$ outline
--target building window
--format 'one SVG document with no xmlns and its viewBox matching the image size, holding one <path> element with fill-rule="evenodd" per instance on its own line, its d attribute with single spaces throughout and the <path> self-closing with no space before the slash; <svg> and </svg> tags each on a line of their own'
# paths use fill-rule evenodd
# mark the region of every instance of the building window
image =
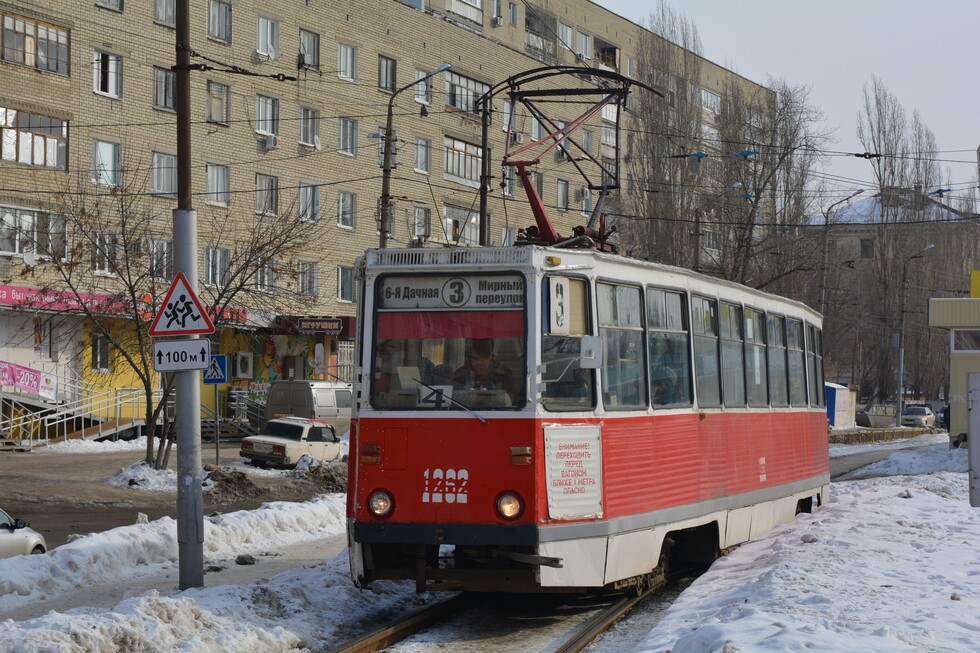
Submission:
<svg viewBox="0 0 980 653">
<path fill-rule="evenodd" d="M 318 147 L 320 143 L 319 138 L 320 112 L 316 109 L 304 108 L 300 108 L 300 121 L 299 142 L 303 144 Z"/>
<path fill-rule="evenodd" d="M 153 70 L 154 78 L 154 84 L 153 105 L 155 108 L 173 111 L 174 105 L 175 73 L 171 70 L 154 66 Z"/>
<path fill-rule="evenodd" d="M 61 170 L 65 170 L 67 165 L 68 123 L 62 120 L 39 114 L 0 106 L 0 160 Z"/>
<path fill-rule="evenodd" d="M 270 215 L 276 215 L 278 210 L 278 178 L 274 176 L 256 173 L 256 180 L 255 211 L 257 214 Z"/>
<path fill-rule="evenodd" d="M 444 141 L 445 149 L 445 172 L 446 176 L 456 181 L 467 182 L 478 184 L 480 178 L 482 150 L 480 146 L 447 136 Z"/>
<path fill-rule="evenodd" d="M 230 124 L 230 87 L 225 84 L 209 80 L 207 84 L 208 103 L 207 108 L 207 121 L 226 125 Z"/>
<path fill-rule="evenodd" d="M 123 11 L 123 0 L 97 0 L 96 5 L 105 8 L 114 10 L 119 12 Z"/>
<path fill-rule="evenodd" d="M 206 250 L 205 273 L 205 284 L 213 286 L 224 287 L 228 280 L 230 259 L 228 250 L 224 248 L 208 247 Z"/>
<path fill-rule="evenodd" d="M 67 254 L 67 240 L 66 221 L 62 215 L 0 205 L 0 251 L 5 253 L 22 254 L 31 250 L 39 256 L 63 260 Z"/>
<path fill-rule="evenodd" d="M 508 197 L 514 197 L 516 189 L 516 177 L 515 168 L 511 166 L 504 166 L 502 170 L 502 181 L 501 183 L 503 194 Z"/>
<path fill-rule="evenodd" d="M 317 33 L 300 28 L 300 51 L 301 61 L 299 62 L 300 66 L 309 69 L 319 70 L 320 66 L 320 37 Z"/>
<path fill-rule="evenodd" d="M 433 80 L 430 72 L 420 70 L 416 70 L 416 75 L 415 100 L 420 103 L 426 105 L 431 104 L 432 98 Z"/>
<path fill-rule="evenodd" d="M 275 263 L 273 258 L 260 257 L 258 263 L 255 274 L 255 285 L 257 290 L 267 292 L 271 292 L 275 290 Z"/>
<path fill-rule="evenodd" d="M 702 88 L 701 91 L 701 104 L 704 109 L 710 111 L 716 116 L 721 114 L 721 97 L 718 93 Z"/>
<path fill-rule="evenodd" d="M 518 8 L 516 2 L 509 2 L 509 10 L 508 8 L 509 22 L 511 27 L 516 27 L 518 23 Z"/>
<path fill-rule="evenodd" d="M 257 21 L 257 30 L 256 51 L 260 54 L 264 55 L 270 59 L 277 59 L 281 53 L 279 35 L 279 21 L 265 16 L 258 16 Z"/>
<path fill-rule="evenodd" d="M 354 119 L 346 117 L 340 117 L 339 122 L 339 133 L 338 148 L 339 152 L 351 155 L 357 155 L 357 135 L 358 121 Z"/>
<path fill-rule="evenodd" d="M 175 0 L 154 0 L 154 21 L 171 27 L 175 25 Z"/>
<path fill-rule="evenodd" d="M 464 245 L 477 245 L 479 241 L 479 212 L 458 207 L 446 206 L 446 232 L 451 235 L 452 242 Z"/>
<path fill-rule="evenodd" d="M 557 208 L 562 211 L 567 211 L 569 207 L 569 181 L 562 179 L 557 179 Z"/>
<path fill-rule="evenodd" d="M 119 262 L 119 246 L 118 237 L 115 233 L 98 232 L 93 235 L 93 271 L 98 274 L 111 275 L 117 275 Z"/>
<path fill-rule="evenodd" d="M 300 182 L 298 190 L 298 210 L 300 219 L 309 222 L 317 222 L 319 219 L 320 203 L 320 186 L 313 184 Z"/>
<path fill-rule="evenodd" d="M 423 138 L 417 138 L 415 145 L 415 171 L 428 174 L 431 172 L 431 141 Z"/>
<path fill-rule="evenodd" d="M 104 334 L 93 334 L 91 342 L 91 371 L 98 373 L 109 373 L 111 369 L 110 346 L 110 340 L 108 336 Z"/>
<path fill-rule="evenodd" d="M 337 271 L 338 284 L 337 297 L 339 301 L 354 302 L 354 268 L 347 266 L 338 266 Z"/>
<path fill-rule="evenodd" d="M 574 44 L 574 30 L 572 26 L 559 21 L 558 26 L 558 31 L 559 45 L 564 48 L 570 51 L 573 50 Z"/>
<path fill-rule="evenodd" d="M 423 241 L 430 237 L 431 233 L 431 210 L 429 207 L 417 206 L 414 209 L 412 234 L 415 239 Z"/>
<path fill-rule="evenodd" d="M 177 160 L 175 155 L 153 152 L 151 166 L 151 188 L 153 193 L 171 196 L 176 196 L 177 190 Z"/>
<path fill-rule="evenodd" d="M 206 203 L 221 206 L 228 206 L 230 198 L 230 182 L 229 178 L 230 172 L 229 166 L 213 164 L 206 164 L 207 173 L 206 188 Z"/>
<path fill-rule="evenodd" d="M 318 263 L 309 261 L 301 261 L 299 264 L 298 287 L 299 292 L 302 296 L 309 297 L 316 297 L 318 293 Z"/>
<path fill-rule="evenodd" d="M 229 0 L 210 0 L 209 9 L 209 15 L 208 34 L 209 38 L 228 44 L 232 43 L 232 8 Z"/>
<path fill-rule="evenodd" d="M 582 187 L 578 193 L 579 196 L 580 212 L 586 215 L 590 215 L 592 211 L 592 192 L 590 188 Z"/>
<path fill-rule="evenodd" d="M 446 104 L 469 113 L 479 113 L 477 102 L 478 98 L 488 91 L 488 85 L 473 79 L 465 77 L 456 73 L 447 72 L 445 76 Z"/>
<path fill-rule="evenodd" d="M 860 240 L 860 257 L 863 259 L 869 259 L 874 258 L 875 251 L 874 240 L 871 239 L 864 238 Z"/>
<path fill-rule="evenodd" d="M 118 143 L 96 140 L 93 146 L 93 181 L 98 184 L 108 186 L 119 186 L 121 181 L 121 147 Z"/>
<path fill-rule="evenodd" d="M 591 60 L 592 56 L 592 35 L 582 31 L 577 31 L 576 46 L 575 52 L 578 58 L 585 60 Z"/>
<path fill-rule="evenodd" d="M 278 134 L 279 99 L 257 94 L 255 131 L 260 134 L 274 135 Z"/>
<path fill-rule="evenodd" d="M 379 56 L 378 63 L 378 86 L 381 90 L 393 93 L 397 87 L 397 63 L 394 59 L 384 56 Z"/>
<path fill-rule="evenodd" d="M 24 65 L 44 71 L 65 75 L 69 74 L 69 31 L 27 18 L 7 13 L 1 13 L 3 21 L 3 30 L 0 34 L 3 46 L 0 50 L 3 60 Z"/>
<path fill-rule="evenodd" d="M 152 240 L 152 249 L 151 272 L 154 279 L 168 280 L 172 279 L 174 272 L 174 261 L 172 241 L 168 240 Z"/>
<path fill-rule="evenodd" d="M 543 198 L 544 188 L 544 176 L 542 172 L 536 171 L 531 171 L 531 177 L 533 185 L 539 197 L 539 198 Z"/>
<path fill-rule="evenodd" d="M 349 228 L 353 228 L 356 208 L 356 195 L 350 192 L 342 191 L 338 193 L 338 201 L 337 222 L 338 226 Z"/>
<path fill-rule="evenodd" d="M 338 76 L 343 79 L 354 81 L 357 79 L 357 48 L 353 46 L 341 43 L 338 47 Z"/>
<path fill-rule="evenodd" d="M 594 145 L 594 136 L 592 130 L 582 129 L 582 148 L 585 153 L 589 155 L 593 155 Z"/>
<path fill-rule="evenodd" d="M 116 54 L 100 51 L 95 51 L 93 59 L 93 89 L 96 93 L 115 98 L 121 97 L 122 83 L 122 58 Z"/>
</svg>

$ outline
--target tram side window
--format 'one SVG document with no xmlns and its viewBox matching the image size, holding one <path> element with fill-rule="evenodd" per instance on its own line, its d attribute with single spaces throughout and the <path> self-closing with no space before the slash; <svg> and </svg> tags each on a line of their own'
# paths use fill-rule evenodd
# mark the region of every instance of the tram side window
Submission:
<svg viewBox="0 0 980 653">
<path fill-rule="evenodd" d="M 768 379 L 767 375 L 765 342 L 765 333 L 766 323 L 764 313 L 746 307 L 744 311 L 745 337 L 745 365 L 747 398 L 749 406 L 756 407 L 765 407 L 768 401 L 767 392 Z"/>
<path fill-rule="evenodd" d="M 721 303 L 720 322 L 722 365 L 723 396 L 725 405 L 735 407 L 745 405 L 745 379 L 743 363 L 744 359 L 742 333 L 742 311 L 740 306 Z"/>
<path fill-rule="evenodd" d="M 768 325 L 768 362 L 770 390 L 770 399 L 773 406 L 789 406 L 787 379 L 786 354 L 785 320 L 782 316 L 768 315 L 767 321 Z"/>
<path fill-rule="evenodd" d="M 786 323 L 787 329 L 787 352 L 789 387 L 789 399 L 792 406 L 807 406 L 806 385 L 806 375 L 804 355 L 803 324 L 800 320 L 787 319 Z"/>
<path fill-rule="evenodd" d="M 808 388 L 812 406 L 825 406 L 825 401 L 823 389 L 824 385 L 822 362 L 822 348 L 821 331 L 814 326 L 806 324 L 807 340 L 807 350 Z"/>
<path fill-rule="evenodd" d="M 714 300 L 694 296 L 692 300 L 692 331 L 694 339 L 694 366 L 697 398 L 699 406 L 717 406 L 721 404 L 718 344 L 718 329 L 717 306 Z"/>
<path fill-rule="evenodd" d="M 689 334 L 685 294 L 650 287 L 647 291 L 647 315 L 649 358 L 649 375 L 653 406 L 658 407 L 687 406 L 692 403 L 689 346 Z"/>
<path fill-rule="evenodd" d="M 542 289 L 547 310 L 542 312 L 542 378 L 541 402 L 545 410 L 560 412 L 595 408 L 595 370 L 580 368 L 582 336 L 590 334 L 589 319 L 588 286 L 585 280 L 561 277 L 550 277 Z"/>
<path fill-rule="evenodd" d="M 628 409 L 646 406 L 647 389 L 645 372 L 641 292 L 639 288 L 600 283 L 597 287 L 597 309 L 599 321 L 599 332 L 603 347 L 602 374 L 602 396 L 605 407 L 609 409 Z"/>
</svg>

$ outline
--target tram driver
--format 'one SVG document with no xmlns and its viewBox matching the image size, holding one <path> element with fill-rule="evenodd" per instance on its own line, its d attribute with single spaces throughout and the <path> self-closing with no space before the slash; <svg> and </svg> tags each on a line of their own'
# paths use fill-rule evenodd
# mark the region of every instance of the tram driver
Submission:
<svg viewBox="0 0 980 653">
<path fill-rule="evenodd" d="M 513 391 L 514 387 L 514 382 L 511 370 L 497 363 L 493 351 L 493 342 L 489 339 L 479 339 L 471 341 L 467 348 L 466 355 L 466 363 L 455 371 L 453 378 L 454 390 L 473 391 L 505 391 L 509 400 L 513 402 L 515 398 Z"/>
</svg>

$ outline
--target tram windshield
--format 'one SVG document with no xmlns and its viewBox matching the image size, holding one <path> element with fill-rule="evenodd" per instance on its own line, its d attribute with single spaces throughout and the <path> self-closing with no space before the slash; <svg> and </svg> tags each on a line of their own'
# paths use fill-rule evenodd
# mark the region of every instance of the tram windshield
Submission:
<svg viewBox="0 0 980 653">
<path fill-rule="evenodd" d="M 496 275 L 446 276 L 412 277 L 389 275 L 379 279 L 377 289 L 371 403 L 377 409 L 410 410 L 513 409 L 523 407 L 526 402 L 525 285 L 522 277 L 514 274 Z"/>
</svg>

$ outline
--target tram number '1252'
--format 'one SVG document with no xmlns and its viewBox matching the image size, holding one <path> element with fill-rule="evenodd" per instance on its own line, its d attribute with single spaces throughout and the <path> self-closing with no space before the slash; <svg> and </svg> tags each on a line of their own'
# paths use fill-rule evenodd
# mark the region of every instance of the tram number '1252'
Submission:
<svg viewBox="0 0 980 653">
<path fill-rule="evenodd" d="M 467 503 L 467 487 L 469 474 L 467 469 L 456 470 L 427 469 L 424 472 L 424 487 L 422 497 L 422 503 Z"/>
</svg>

